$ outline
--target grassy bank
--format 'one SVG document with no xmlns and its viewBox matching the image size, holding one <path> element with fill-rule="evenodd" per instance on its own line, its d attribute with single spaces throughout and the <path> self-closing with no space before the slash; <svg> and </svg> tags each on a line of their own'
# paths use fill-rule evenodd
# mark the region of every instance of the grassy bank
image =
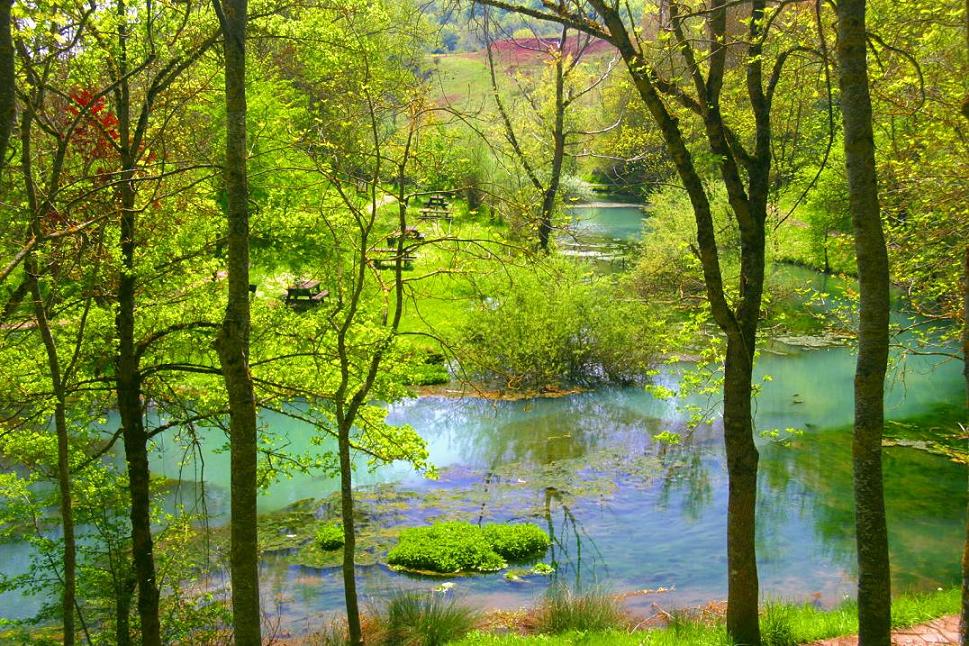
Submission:
<svg viewBox="0 0 969 646">
<path fill-rule="evenodd" d="M 686 644 L 700 646 L 731 646 L 721 618 L 699 618 L 689 613 L 673 614 L 665 627 L 649 629 L 616 629 L 601 631 L 572 631 L 551 635 L 542 634 L 530 635 L 507 634 L 500 635 L 477 631 L 454 643 L 463 646 L 512 646 L 520 644 L 539 644 L 553 646 L 591 645 L 600 646 L 673 646 Z M 769 604 L 764 607 L 761 624 L 764 646 L 793 646 L 827 638 L 852 634 L 857 631 L 857 608 L 853 602 L 847 602 L 834 609 L 822 610 L 809 605 Z M 957 588 L 927 593 L 901 595 L 895 599 L 893 606 L 893 626 L 897 628 L 912 626 L 943 616 L 957 613 L 960 605 L 960 592 Z"/>
</svg>

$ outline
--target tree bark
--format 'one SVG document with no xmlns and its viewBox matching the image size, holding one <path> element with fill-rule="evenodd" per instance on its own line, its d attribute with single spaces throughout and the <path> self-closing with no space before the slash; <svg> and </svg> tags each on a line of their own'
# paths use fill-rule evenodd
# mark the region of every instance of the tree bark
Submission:
<svg viewBox="0 0 969 646">
<path fill-rule="evenodd" d="M 568 30 L 563 28 L 560 36 L 558 53 L 555 65 L 555 93 L 553 139 L 553 152 L 551 162 L 551 173 L 543 194 L 542 208 L 539 226 L 539 245 L 541 250 L 547 253 L 549 248 L 555 205 L 560 185 L 562 168 L 564 160 L 566 139 L 564 119 L 566 106 L 565 95 L 565 80 L 564 59 L 568 38 Z"/>
<path fill-rule="evenodd" d="M 348 643 L 353 646 L 363 643 L 355 576 L 355 525 L 353 516 L 352 473 L 350 437 L 351 424 L 345 421 L 340 424 L 338 439 L 341 475 L 341 518 L 343 525 L 344 540 L 342 570 L 348 626 Z"/>
<path fill-rule="evenodd" d="M 128 80 L 128 34 L 125 2 L 118 2 L 119 83 L 115 95 L 118 124 L 121 170 L 118 183 L 119 219 L 119 245 L 121 264 L 117 293 L 116 333 L 118 338 L 115 384 L 129 483 L 132 554 L 138 590 L 138 609 L 143 646 L 161 646 L 160 595 L 156 578 L 151 521 L 150 473 L 146 432 L 144 426 L 141 375 L 135 337 L 137 219 L 135 177 L 137 142 L 133 140 L 131 128 L 131 98 Z"/>
<path fill-rule="evenodd" d="M 966 388 L 966 408 L 969 413 L 969 244 L 964 251 L 962 274 L 962 291 L 963 315 L 961 335 L 963 363 L 963 372 Z M 962 594 L 960 632 L 962 646 L 969 646 L 969 503 L 967 503 L 966 532 L 962 562 Z M 964 427 L 964 434 L 969 431 L 969 418 Z M 967 3 L 967 21 L 969 21 L 969 3 Z"/>
<path fill-rule="evenodd" d="M 227 237 L 228 300 L 222 325 L 216 341 L 226 387 L 230 413 L 231 506 L 231 545 L 230 558 L 233 622 L 235 643 L 241 646 L 258 646 L 261 642 L 261 624 L 258 569 L 257 517 L 257 423 L 253 384 L 248 362 L 250 326 L 249 285 L 249 243 L 246 114 L 246 48 L 247 0 L 214 0 L 223 33 L 227 124 L 224 178 L 227 201 L 228 232 Z"/>
<path fill-rule="evenodd" d="M 11 29 L 11 12 L 13 0 L 0 0 L 0 173 L 4 170 L 8 144 L 13 129 L 16 112 L 15 63 L 15 51 L 13 45 Z"/>
<path fill-rule="evenodd" d="M 46 306 L 39 286 L 40 270 L 36 262 L 35 249 L 29 252 L 23 262 L 37 324 L 46 353 L 50 380 L 55 400 L 54 418 L 58 452 L 57 465 L 61 523 L 64 544 L 62 558 L 63 575 L 62 616 L 63 638 L 65 646 L 73 646 L 75 641 L 76 571 L 76 545 L 72 495 L 70 483 L 69 439 L 66 417 L 66 395 L 61 367 L 56 344 L 50 327 Z M 30 231 L 37 240 L 42 234 L 41 215 L 49 210 L 46 201 L 41 205 L 34 182 L 32 164 L 31 132 L 34 114 L 33 109 L 28 105 L 20 129 L 22 171 L 27 199 L 31 212 Z"/>
<path fill-rule="evenodd" d="M 891 588 L 881 453 L 881 444 L 884 426 L 884 383 L 887 367 L 889 340 L 889 267 L 878 198 L 871 102 L 869 91 L 866 54 L 865 0 L 841 0 L 837 6 L 838 32 L 838 67 L 847 175 L 859 279 L 860 301 L 857 362 L 854 385 L 855 405 L 852 451 L 853 461 L 858 571 L 859 638 L 861 646 L 889 646 L 891 623 Z"/>
</svg>

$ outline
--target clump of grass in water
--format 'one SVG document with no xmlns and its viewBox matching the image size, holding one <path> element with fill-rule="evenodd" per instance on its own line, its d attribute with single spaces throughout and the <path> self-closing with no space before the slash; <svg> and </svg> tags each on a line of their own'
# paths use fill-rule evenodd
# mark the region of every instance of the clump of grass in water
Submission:
<svg viewBox="0 0 969 646">
<path fill-rule="evenodd" d="M 626 615 L 618 600 L 600 590 L 594 590 L 581 593 L 572 590 L 565 586 L 554 586 L 550 590 L 536 612 L 536 628 L 539 633 L 554 634 L 575 631 L 602 631 L 621 627 L 628 623 Z"/>
<path fill-rule="evenodd" d="M 474 628 L 479 618 L 478 612 L 458 602 L 449 594 L 409 591 L 395 594 L 387 601 L 386 605 L 373 613 L 375 628 L 371 643 L 387 646 L 440 646 L 463 638 Z"/>
</svg>

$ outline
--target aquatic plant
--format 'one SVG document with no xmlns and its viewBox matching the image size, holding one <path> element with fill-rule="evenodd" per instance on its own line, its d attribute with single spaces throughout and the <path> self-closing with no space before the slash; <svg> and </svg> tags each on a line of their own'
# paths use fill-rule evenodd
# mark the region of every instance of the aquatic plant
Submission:
<svg viewBox="0 0 969 646">
<path fill-rule="evenodd" d="M 545 531 L 533 524 L 527 523 L 523 524 L 488 524 L 482 527 L 483 535 L 495 552 L 509 562 L 520 561 L 542 555 L 550 545 L 550 540 Z"/>
<path fill-rule="evenodd" d="M 506 567 L 507 563 L 542 556 L 550 543 L 547 534 L 537 526 L 530 524 L 488 524 L 482 528 L 467 522 L 452 521 L 436 523 L 430 526 L 410 528 L 401 532 L 399 543 L 387 554 L 387 563 L 404 569 L 446 573 L 465 571 L 496 571 Z"/>
<path fill-rule="evenodd" d="M 479 527 L 466 522 L 453 521 L 437 523 L 430 526 L 409 528 L 401 532 L 398 544 L 388 552 L 387 562 L 391 565 L 406 569 L 443 573 L 453 573 L 463 571 L 498 571 L 507 565 L 504 559 L 493 550 Z"/>
<path fill-rule="evenodd" d="M 344 536 L 343 529 L 340 525 L 334 524 L 327 524 L 319 527 L 316 533 L 316 542 L 322 549 L 327 551 L 339 549 L 344 546 Z"/>
</svg>

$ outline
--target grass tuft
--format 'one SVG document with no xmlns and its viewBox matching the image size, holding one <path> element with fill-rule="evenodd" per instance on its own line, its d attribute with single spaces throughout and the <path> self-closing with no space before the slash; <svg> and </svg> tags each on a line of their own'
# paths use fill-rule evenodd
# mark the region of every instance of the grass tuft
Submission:
<svg viewBox="0 0 969 646">
<path fill-rule="evenodd" d="M 375 611 L 372 616 L 375 625 L 371 643 L 387 646 L 440 646 L 464 638 L 475 626 L 479 619 L 477 611 L 459 603 L 451 595 L 413 591 L 396 593 L 387 602 L 385 606 Z"/>
<path fill-rule="evenodd" d="M 600 590 L 578 593 L 564 586 L 553 586 L 548 593 L 536 612 L 536 628 L 540 633 L 555 634 L 571 631 L 601 631 L 620 628 L 628 622 L 620 601 Z"/>
</svg>

